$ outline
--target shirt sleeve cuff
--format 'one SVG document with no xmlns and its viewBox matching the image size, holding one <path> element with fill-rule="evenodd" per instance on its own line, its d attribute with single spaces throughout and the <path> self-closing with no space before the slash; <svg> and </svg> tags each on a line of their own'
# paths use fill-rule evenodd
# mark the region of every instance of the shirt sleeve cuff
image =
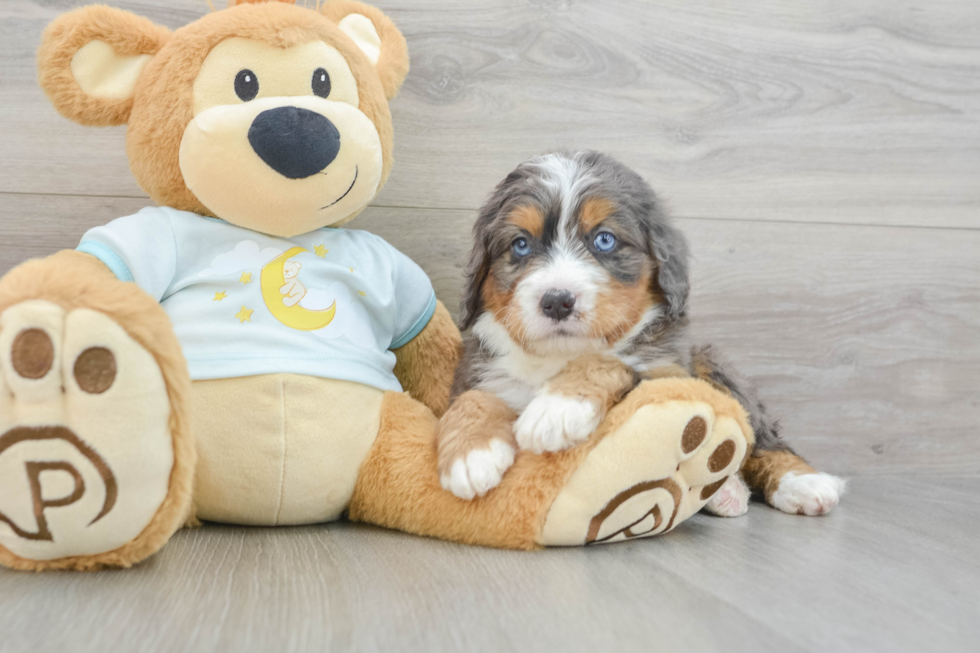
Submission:
<svg viewBox="0 0 980 653">
<path fill-rule="evenodd" d="M 93 256 L 105 264 L 118 279 L 125 282 L 133 282 L 134 278 L 130 270 L 122 258 L 115 253 L 112 249 L 102 243 L 95 241 L 83 241 L 76 249 L 76 251 L 82 252 Z"/>
<path fill-rule="evenodd" d="M 390 349 L 397 349 L 405 345 L 417 336 L 427 325 L 431 319 L 435 311 L 437 304 L 437 299 L 434 291 L 425 310 L 416 322 L 403 334 L 390 344 Z"/>
</svg>

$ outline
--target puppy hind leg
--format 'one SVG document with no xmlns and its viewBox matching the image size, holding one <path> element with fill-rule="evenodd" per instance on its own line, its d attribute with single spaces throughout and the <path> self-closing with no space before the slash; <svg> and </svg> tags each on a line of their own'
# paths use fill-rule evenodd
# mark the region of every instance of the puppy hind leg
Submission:
<svg viewBox="0 0 980 653">
<path fill-rule="evenodd" d="M 751 491 L 739 474 L 731 476 L 724 482 L 719 490 L 710 498 L 705 506 L 704 511 L 716 516 L 725 517 L 736 517 L 744 515 L 748 510 L 748 505 Z"/>
<path fill-rule="evenodd" d="M 823 472 L 818 472 L 799 456 L 790 451 L 766 451 L 757 449 L 746 461 L 741 474 L 753 490 L 762 494 L 768 504 L 786 513 L 810 516 L 818 516 L 830 512 L 838 503 L 846 488 L 846 480 Z"/>
<path fill-rule="evenodd" d="M 737 399 L 749 413 L 749 419 L 755 435 L 755 449 L 744 465 L 742 475 L 751 490 L 763 495 L 768 504 L 787 513 L 813 516 L 825 514 L 836 506 L 846 487 L 846 482 L 841 478 L 815 470 L 780 437 L 778 422 L 770 417 L 755 390 L 711 345 L 695 348 L 692 352 L 692 373 Z"/>
<path fill-rule="evenodd" d="M 778 421 L 771 418 L 752 384 L 748 381 L 710 344 L 692 349 L 691 370 L 694 376 L 708 382 L 717 389 L 733 397 L 748 411 L 750 422 L 754 432 L 756 448 L 779 451 L 791 451 L 790 447 L 780 438 Z"/>
</svg>

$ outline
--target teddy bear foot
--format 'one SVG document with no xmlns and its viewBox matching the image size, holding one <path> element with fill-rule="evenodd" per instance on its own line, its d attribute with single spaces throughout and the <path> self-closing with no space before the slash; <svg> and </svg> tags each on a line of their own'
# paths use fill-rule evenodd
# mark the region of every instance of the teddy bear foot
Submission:
<svg viewBox="0 0 980 653">
<path fill-rule="evenodd" d="M 85 308 L 68 310 L 48 300 L 27 300 L 14 305 L 0 314 L 0 564 L 20 569 L 81 568 L 128 566 L 154 552 L 182 522 L 190 497 L 174 496 L 171 479 L 175 468 L 175 446 L 171 431 L 171 405 L 164 377 L 154 357 L 106 314 Z"/>
<path fill-rule="evenodd" d="M 548 546 L 568 546 L 608 543 L 660 534 L 670 530 L 701 509 L 728 478 L 737 473 L 751 444 L 752 435 L 740 407 L 698 380 L 665 380 L 644 383 L 610 414 L 605 424 L 609 429 L 573 474 L 550 508 L 539 543 Z"/>
</svg>

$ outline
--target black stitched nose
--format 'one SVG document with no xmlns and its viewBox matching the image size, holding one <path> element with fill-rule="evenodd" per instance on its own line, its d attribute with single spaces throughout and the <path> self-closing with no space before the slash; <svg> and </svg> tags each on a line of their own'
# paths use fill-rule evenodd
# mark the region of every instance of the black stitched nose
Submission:
<svg viewBox="0 0 980 653">
<path fill-rule="evenodd" d="M 566 290 L 553 290 L 546 291 L 539 305 L 544 315 L 556 321 L 561 321 L 565 319 L 572 313 L 575 302 L 575 296 L 570 292 Z"/>
<path fill-rule="evenodd" d="M 309 177 L 323 170 L 336 158 L 340 148 L 340 134 L 334 124 L 323 115 L 302 108 L 287 106 L 264 111 L 256 116 L 248 132 L 248 139 L 255 153 L 272 168 L 289 179 L 301 179 Z"/>
</svg>

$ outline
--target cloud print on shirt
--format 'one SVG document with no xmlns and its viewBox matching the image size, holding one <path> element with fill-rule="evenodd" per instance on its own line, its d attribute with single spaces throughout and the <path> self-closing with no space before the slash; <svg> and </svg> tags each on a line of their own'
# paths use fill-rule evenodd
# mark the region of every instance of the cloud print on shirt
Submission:
<svg viewBox="0 0 980 653">
<path fill-rule="evenodd" d="M 343 336 L 356 346 L 363 348 L 374 348 L 378 346 L 377 339 L 372 328 L 372 323 L 364 307 L 358 302 L 354 301 L 347 285 L 340 282 L 333 282 L 326 291 L 310 287 L 299 304 L 304 309 L 317 311 L 327 309 L 336 300 L 336 315 L 329 325 L 312 333 L 321 337 L 330 339 Z"/>
<path fill-rule="evenodd" d="M 260 249 L 258 244 L 250 240 L 246 240 L 237 244 L 233 251 L 218 255 L 211 262 L 211 267 L 201 271 L 197 276 L 204 277 L 233 274 L 247 270 L 258 270 L 277 256 L 283 253 L 283 249 L 271 248 Z"/>
</svg>

